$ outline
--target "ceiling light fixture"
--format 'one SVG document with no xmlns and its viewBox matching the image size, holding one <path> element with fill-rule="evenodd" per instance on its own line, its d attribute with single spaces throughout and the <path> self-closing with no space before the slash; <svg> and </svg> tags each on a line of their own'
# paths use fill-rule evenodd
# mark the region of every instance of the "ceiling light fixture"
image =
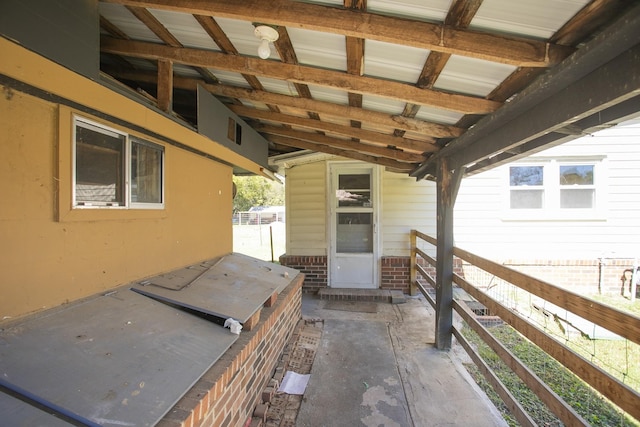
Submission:
<svg viewBox="0 0 640 427">
<path fill-rule="evenodd" d="M 275 42 L 278 39 L 279 35 L 276 29 L 266 25 L 259 25 L 255 27 L 254 34 L 257 38 L 262 39 L 258 48 L 258 56 L 263 59 L 269 58 L 271 54 L 269 43 Z"/>
</svg>

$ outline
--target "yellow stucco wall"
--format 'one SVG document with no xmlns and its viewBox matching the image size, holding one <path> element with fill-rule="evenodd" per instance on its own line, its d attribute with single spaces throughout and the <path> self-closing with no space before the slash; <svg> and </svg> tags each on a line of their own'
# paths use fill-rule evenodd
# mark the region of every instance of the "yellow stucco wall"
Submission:
<svg viewBox="0 0 640 427">
<path fill-rule="evenodd" d="M 152 211 L 89 209 L 77 210 L 58 221 L 58 210 L 64 212 L 69 206 L 63 197 L 58 198 L 58 189 L 70 194 L 71 183 L 67 174 L 58 172 L 58 165 L 71 164 L 71 141 L 59 141 L 60 128 L 71 124 L 65 120 L 59 120 L 59 106 L 1 86 L 3 96 L 0 100 L 0 192 L 2 199 L 0 210 L 0 266 L 1 278 L 0 318 L 13 317 L 97 293 L 127 282 L 198 261 L 230 252 L 232 248 L 231 211 L 231 167 L 165 144 L 165 209 Z"/>
<path fill-rule="evenodd" d="M 61 67 L 0 37 L 0 56 L 8 60 L 0 61 L 0 74 L 87 108 L 98 111 L 139 128 L 141 132 L 80 112 L 79 115 L 165 146 L 165 210 L 71 209 L 72 169 L 72 116 L 76 111 L 64 105 L 47 101 L 21 91 L 20 85 L 0 86 L 0 264 L 0 322 L 105 291 L 129 282 L 227 253 L 232 251 L 232 163 L 255 173 L 262 173 L 259 166 L 170 119 L 100 85 Z M 167 140 L 189 147 L 228 163 L 216 161 L 169 144 Z M 162 136 L 162 141 L 148 136 L 147 130 Z"/>
</svg>

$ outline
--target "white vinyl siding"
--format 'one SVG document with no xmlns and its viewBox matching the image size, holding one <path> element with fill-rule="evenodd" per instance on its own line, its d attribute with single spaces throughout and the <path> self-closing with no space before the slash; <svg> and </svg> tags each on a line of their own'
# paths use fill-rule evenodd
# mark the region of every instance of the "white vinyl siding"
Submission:
<svg viewBox="0 0 640 427">
<path fill-rule="evenodd" d="M 418 181 L 403 174 L 393 173 L 384 171 L 382 175 L 382 213 L 381 217 L 382 237 L 382 256 L 408 256 L 410 252 L 410 232 L 412 228 L 436 237 L 436 187 L 434 182 L 424 180 Z"/>
<path fill-rule="evenodd" d="M 286 175 L 285 195 L 286 199 L 286 219 L 287 233 L 286 253 L 292 255 L 327 255 L 326 214 L 327 209 L 326 202 L 326 162 L 318 162 L 313 164 L 300 165 L 287 170 Z"/>
<path fill-rule="evenodd" d="M 598 191 L 603 190 L 602 201 L 603 208 L 598 216 L 581 216 L 578 211 L 573 218 L 570 211 L 561 218 L 552 216 L 535 218 L 518 219 L 505 214 L 505 190 L 509 188 L 505 180 L 508 175 L 507 165 L 463 179 L 455 206 L 454 235 L 456 245 L 494 259 L 515 258 L 595 259 L 602 257 L 636 257 L 640 256 L 640 158 L 640 123 L 611 129 L 566 143 L 525 159 L 532 162 L 541 158 L 599 157 L 605 173 L 605 182 L 598 186 Z"/>
</svg>

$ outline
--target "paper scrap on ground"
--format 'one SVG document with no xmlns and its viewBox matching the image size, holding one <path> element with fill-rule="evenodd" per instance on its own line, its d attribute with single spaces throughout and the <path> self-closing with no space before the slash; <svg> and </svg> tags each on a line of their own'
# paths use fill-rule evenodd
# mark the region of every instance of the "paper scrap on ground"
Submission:
<svg viewBox="0 0 640 427">
<path fill-rule="evenodd" d="M 283 392 L 288 394 L 297 395 L 303 395 L 309 380 L 311 374 L 299 374 L 291 371 L 287 371 L 277 392 Z"/>
</svg>

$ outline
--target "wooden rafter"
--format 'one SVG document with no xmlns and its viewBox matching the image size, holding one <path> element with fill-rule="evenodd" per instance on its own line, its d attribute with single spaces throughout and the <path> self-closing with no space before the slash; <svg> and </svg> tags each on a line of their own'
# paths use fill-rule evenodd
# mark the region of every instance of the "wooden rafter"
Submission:
<svg viewBox="0 0 640 427">
<path fill-rule="evenodd" d="M 312 130 L 320 130 L 348 137 L 356 137 L 361 140 L 381 145 L 388 145 L 420 153 L 425 152 L 432 152 L 436 150 L 433 140 L 429 141 L 423 141 L 397 137 L 363 129 L 355 128 L 328 122 L 299 117 L 241 106 L 234 105 L 229 107 L 233 112 L 243 117 L 265 120 L 306 128 Z"/>
<path fill-rule="evenodd" d="M 267 22 L 272 25 L 301 28 L 381 41 L 481 59 L 518 66 L 547 67 L 560 61 L 574 50 L 563 46 L 550 44 L 537 40 L 469 30 L 460 30 L 432 23 L 351 10 L 290 1 L 276 0 L 266 2 L 259 0 L 247 0 L 240 2 L 229 2 L 225 0 L 210 0 L 206 1 L 190 0 L 106 0 L 113 3 L 202 15 L 216 16 L 242 20 Z"/>
<path fill-rule="evenodd" d="M 170 47 L 147 42 L 127 41 L 104 37 L 100 46 L 103 52 L 154 60 L 165 59 L 188 65 L 206 67 L 235 72 L 244 72 L 252 75 L 269 77 L 299 83 L 309 83 L 358 93 L 375 95 L 422 105 L 428 105 L 447 110 L 468 113 L 487 113 L 498 109 L 500 103 L 476 97 L 423 89 L 407 84 L 363 76 L 354 76 L 341 72 L 304 66 L 286 64 L 198 49 Z"/>
<path fill-rule="evenodd" d="M 346 45 L 347 71 L 350 74 L 359 76 L 364 74 L 364 63 L 365 41 L 362 37 L 345 36 Z M 344 7 L 348 9 L 357 10 L 361 11 L 366 10 L 366 0 L 344 0 Z M 349 104 L 351 107 L 362 108 L 363 97 L 362 94 L 349 92 L 348 95 Z M 351 120 L 351 126 L 357 128 L 361 128 L 361 122 L 357 120 Z"/>
<path fill-rule="evenodd" d="M 453 126 L 429 122 L 421 120 L 343 105 L 269 92 L 230 86 L 220 84 L 212 85 L 196 79 L 174 76 L 174 87 L 195 92 L 199 84 L 214 95 L 223 97 L 234 98 L 268 104 L 270 103 L 307 111 L 313 111 L 319 114 L 344 118 L 349 116 L 362 122 L 375 124 L 393 129 L 398 128 L 419 133 L 436 138 L 451 138 L 459 136 L 463 133 L 464 129 Z M 112 70 L 111 74 L 118 78 L 153 83 L 157 82 L 155 73 L 122 71 Z"/>
<path fill-rule="evenodd" d="M 286 128 L 279 126 L 259 125 L 255 127 L 259 132 L 274 135 L 280 135 L 299 140 L 321 144 L 336 148 L 357 151 L 377 156 L 384 157 L 404 162 L 415 163 L 419 163 L 425 159 L 423 155 L 381 146 L 368 144 L 346 140 L 319 134 L 312 132 L 307 132 Z"/>
<path fill-rule="evenodd" d="M 164 26 L 157 18 L 146 9 L 144 8 L 132 6 L 127 6 L 127 9 L 159 38 L 165 43 L 170 46 L 178 48 L 183 46 L 175 36 L 169 31 Z M 195 67 L 196 71 L 208 81 L 214 82 L 218 80 L 212 75 L 210 71 L 202 67 Z M 161 90 L 165 91 L 165 88 L 157 90 Z"/>
<path fill-rule="evenodd" d="M 275 46 L 279 54 L 282 61 L 288 64 L 299 65 L 298 59 L 287 31 L 285 27 L 278 27 L 278 39 L 275 43 Z M 294 85 L 299 95 L 303 98 L 311 99 L 312 97 L 309 87 L 303 83 L 295 83 Z M 319 116 L 313 112 L 308 112 L 309 117 L 316 120 L 320 120 Z"/>
<path fill-rule="evenodd" d="M 483 0 L 456 0 L 452 4 L 448 13 L 445 19 L 445 25 L 457 28 L 464 28 L 468 27 Z M 416 85 L 421 88 L 432 88 L 452 55 L 450 53 L 434 51 L 429 54 Z M 403 116 L 408 117 L 415 117 L 419 111 L 420 105 L 408 104 L 404 107 Z M 395 136 L 402 136 L 404 132 L 399 129 L 395 131 Z"/>
<path fill-rule="evenodd" d="M 395 160 L 384 157 L 378 157 L 365 154 L 352 150 L 341 149 L 324 145 L 278 135 L 264 134 L 265 137 L 271 142 L 297 148 L 341 156 L 343 157 L 383 166 L 399 171 L 405 172 L 410 171 L 413 165 L 409 163 L 400 162 Z"/>
</svg>

